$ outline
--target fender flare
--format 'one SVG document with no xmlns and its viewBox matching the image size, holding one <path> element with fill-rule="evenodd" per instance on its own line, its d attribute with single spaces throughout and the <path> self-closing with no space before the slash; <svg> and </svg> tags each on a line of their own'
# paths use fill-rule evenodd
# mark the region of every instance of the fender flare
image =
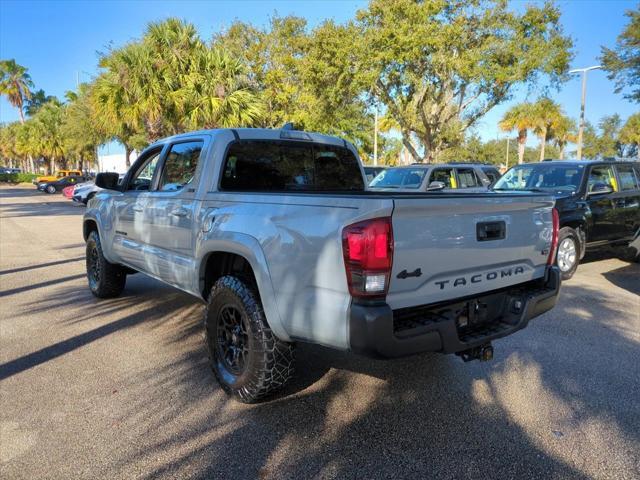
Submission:
<svg viewBox="0 0 640 480">
<path fill-rule="evenodd" d="M 211 254 L 219 252 L 236 254 L 246 259 L 252 268 L 255 277 L 263 307 L 269 326 L 277 337 L 284 341 L 292 341 L 283 324 L 278 307 L 274 288 L 265 255 L 259 241 L 251 235 L 234 232 L 217 230 L 214 236 L 201 238 L 198 245 L 197 263 L 198 267 L 197 285 L 195 286 L 199 292 L 202 292 L 207 257 Z"/>
</svg>

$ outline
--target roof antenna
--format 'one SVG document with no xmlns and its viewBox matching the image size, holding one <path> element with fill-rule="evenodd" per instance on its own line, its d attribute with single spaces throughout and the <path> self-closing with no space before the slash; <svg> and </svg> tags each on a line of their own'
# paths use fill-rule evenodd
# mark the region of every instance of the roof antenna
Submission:
<svg viewBox="0 0 640 480">
<path fill-rule="evenodd" d="M 282 126 L 281 130 L 294 130 L 294 126 L 292 122 L 287 122 Z"/>
</svg>

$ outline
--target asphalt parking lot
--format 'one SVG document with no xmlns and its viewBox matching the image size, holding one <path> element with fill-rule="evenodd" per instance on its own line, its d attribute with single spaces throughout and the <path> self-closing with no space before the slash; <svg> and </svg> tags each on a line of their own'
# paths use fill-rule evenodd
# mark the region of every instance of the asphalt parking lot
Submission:
<svg viewBox="0 0 640 480">
<path fill-rule="evenodd" d="M 640 478 L 640 265 L 630 265 L 614 258 L 597 259 L 581 265 L 575 277 L 564 284 L 560 304 L 523 331 L 495 343 L 495 360 L 465 364 L 454 356 L 426 355 L 391 361 L 377 361 L 307 345 L 298 346 L 298 377 L 282 395 L 262 404 L 246 406 L 227 399 L 208 368 L 201 333 L 202 304 L 185 294 L 139 274 L 129 277 L 123 297 L 112 300 L 95 300 L 86 286 L 80 207 L 57 195 L 38 194 L 35 189 L 1 187 L 0 203 L 0 478 L 460 478 Z"/>
</svg>

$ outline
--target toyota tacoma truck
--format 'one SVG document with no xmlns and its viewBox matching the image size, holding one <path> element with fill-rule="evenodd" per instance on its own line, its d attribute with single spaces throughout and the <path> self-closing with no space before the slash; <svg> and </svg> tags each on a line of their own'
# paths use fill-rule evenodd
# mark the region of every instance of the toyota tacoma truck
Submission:
<svg viewBox="0 0 640 480">
<path fill-rule="evenodd" d="M 224 390 L 244 402 L 253 402 L 284 386 L 293 373 L 294 344 L 299 340 L 376 357 L 396 357 L 426 352 L 456 353 L 466 360 L 491 358 L 491 342 L 526 327 L 530 320 L 555 306 L 561 279 L 553 263 L 558 235 L 558 218 L 552 197 L 532 192 L 451 194 L 441 191 L 416 194 L 367 191 L 364 171 L 353 144 L 337 138 L 285 128 L 277 129 L 226 129 L 192 132 L 158 141 L 144 150 L 120 183 L 116 173 L 99 173 L 95 184 L 102 189 L 90 200 L 83 222 L 88 282 L 91 293 L 100 298 L 115 297 L 124 290 L 127 275 L 140 271 L 205 301 L 204 332 L 211 368 Z"/>
</svg>

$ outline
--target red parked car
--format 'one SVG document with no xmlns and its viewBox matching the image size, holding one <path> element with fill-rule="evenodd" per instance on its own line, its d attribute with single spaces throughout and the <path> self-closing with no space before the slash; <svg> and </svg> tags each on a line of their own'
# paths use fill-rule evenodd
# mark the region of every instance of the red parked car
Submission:
<svg viewBox="0 0 640 480">
<path fill-rule="evenodd" d="M 76 185 L 71 185 L 66 187 L 62 190 L 62 192 L 64 197 L 67 198 L 71 199 L 73 196 L 73 195 Z"/>
</svg>

